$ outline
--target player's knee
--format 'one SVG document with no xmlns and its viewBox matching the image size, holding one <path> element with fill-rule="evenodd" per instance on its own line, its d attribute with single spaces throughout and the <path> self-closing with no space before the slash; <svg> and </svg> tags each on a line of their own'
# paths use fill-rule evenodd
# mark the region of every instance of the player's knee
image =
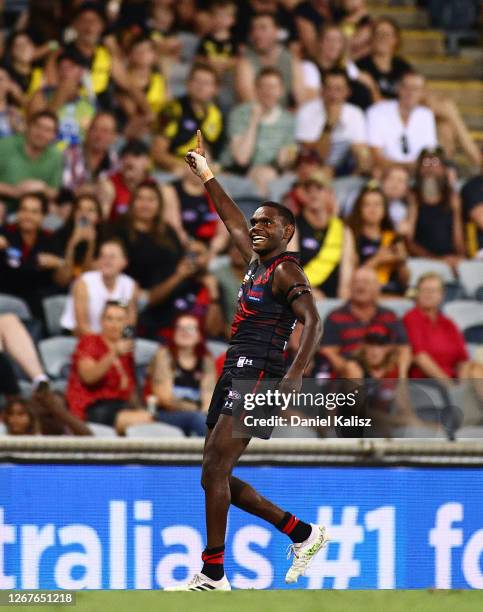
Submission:
<svg viewBox="0 0 483 612">
<path fill-rule="evenodd" d="M 213 450 L 205 453 L 205 455 L 202 466 L 202 471 L 201 484 L 204 490 L 212 483 L 218 480 L 226 478 L 229 476 L 229 470 L 222 456 L 217 453 Z"/>
</svg>

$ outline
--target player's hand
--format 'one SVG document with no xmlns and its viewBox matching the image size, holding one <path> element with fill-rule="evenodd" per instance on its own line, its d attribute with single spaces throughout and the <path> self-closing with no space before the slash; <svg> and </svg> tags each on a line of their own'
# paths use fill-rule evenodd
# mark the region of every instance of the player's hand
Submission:
<svg viewBox="0 0 483 612">
<path fill-rule="evenodd" d="M 189 151 L 185 158 L 185 160 L 194 174 L 200 178 L 204 183 L 213 178 L 213 174 L 209 167 L 204 154 L 201 131 L 197 129 L 197 146 L 195 150 Z"/>
</svg>

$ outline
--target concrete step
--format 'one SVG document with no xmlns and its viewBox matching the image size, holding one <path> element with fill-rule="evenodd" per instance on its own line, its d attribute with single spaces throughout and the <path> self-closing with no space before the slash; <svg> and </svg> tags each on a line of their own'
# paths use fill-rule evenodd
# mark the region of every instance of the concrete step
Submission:
<svg viewBox="0 0 483 612">
<path fill-rule="evenodd" d="M 397 6 L 379 5 L 371 7 L 370 12 L 372 17 L 386 16 L 395 20 L 401 28 L 415 28 L 419 29 L 429 26 L 429 20 L 427 12 L 424 10 L 414 6 Z"/>
<path fill-rule="evenodd" d="M 463 116 L 465 123 L 470 130 L 474 130 L 479 131 L 483 130 L 483 108 L 478 106 L 474 107 L 460 104 L 459 108 Z"/>
<path fill-rule="evenodd" d="M 441 55 L 445 55 L 444 36 L 440 31 L 434 30 L 407 30 L 402 32 L 402 43 L 400 53 L 403 57 L 407 55 L 429 55 L 427 56 Z"/>
<path fill-rule="evenodd" d="M 460 106 L 467 106 L 483 108 L 483 82 L 474 80 L 462 81 L 434 80 L 428 80 L 428 87 L 433 92 L 451 98 L 454 102 Z"/>
<path fill-rule="evenodd" d="M 418 70 L 424 74 L 427 78 L 438 79 L 458 79 L 456 80 L 483 78 L 483 62 L 471 58 L 459 56 L 459 57 L 438 56 L 416 55 L 406 55 L 405 58 Z"/>
</svg>

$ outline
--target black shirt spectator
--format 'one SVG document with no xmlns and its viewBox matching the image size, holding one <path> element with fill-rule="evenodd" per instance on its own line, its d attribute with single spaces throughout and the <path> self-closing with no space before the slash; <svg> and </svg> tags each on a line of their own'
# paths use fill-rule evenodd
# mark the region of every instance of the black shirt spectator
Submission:
<svg viewBox="0 0 483 612">
<path fill-rule="evenodd" d="M 470 179 L 464 186 L 461 192 L 463 215 L 466 226 L 466 238 L 468 254 L 472 257 L 479 251 L 483 249 L 483 175 L 481 174 Z"/>
<path fill-rule="evenodd" d="M 397 84 L 401 77 L 407 72 L 411 70 L 411 65 L 403 59 L 397 56 L 392 58 L 390 71 L 382 71 L 375 63 L 372 56 L 368 56 L 356 62 L 357 65 L 360 70 L 369 74 L 372 76 L 379 89 L 380 93 L 383 98 L 395 99 L 397 96 Z"/>
</svg>

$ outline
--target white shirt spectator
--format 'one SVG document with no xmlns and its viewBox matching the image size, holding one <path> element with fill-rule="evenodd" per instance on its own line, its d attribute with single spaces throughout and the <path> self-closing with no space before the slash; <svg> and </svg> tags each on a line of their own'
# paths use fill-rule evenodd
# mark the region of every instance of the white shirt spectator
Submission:
<svg viewBox="0 0 483 612">
<path fill-rule="evenodd" d="M 328 165 L 337 168 L 346 158 L 352 145 L 367 143 L 364 113 L 357 107 L 348 103 L 343 103 L 340 119 L 334 128 L 331 135 L 331 147 L 327 161 Z M 319 140 L 326 121 L 326 113 L 322 99 L 318 98 L 305 103 L 299 109 L 296 114 L 296 141 L 304 143 L 313 143 Z"/>
<path fill-rule="evenodd" d="M 104 308 L 107 301 L 118 301 L 127 304 L 132 300 L 136 284 L 134 280 L 129 276 L 121 273 L 117 278 L 116 285 L 110 292 L 105 285 L 100 271 L 90 271 L 82 274 L 80 278 L 86 285 L 88 294 L 88 303 L 89 321 L 90 327 L 94 333 L 101 333 L 101 319 Z M 76 320 L 73 296 L 69 295 L 64 311 L 61 318 L 61 324 L 62 328 L 73 331 L 76 327 Z"/>
<path fill-rule="evenodd" d="M 428 107 L 418 106 L 411 111 L 407 125 L 403 124 L 399 110 L 399 104 L 397 100 L 377 102 L 367 110 L 367 128 L 369 145 L 376 148 L 380 148 L 385 158 L 397 163 L 410 163 L 415 161 L 423 148 L 433 148 L 437 146 L 437 136 L 435 119 L 432 111 Z"/>
<path fill-rule="evenodd" d="M 305 88 L 310 89 L 320 90 L 322 86 L 322 81 L 320 71 L 318 67 L 314 62 L 308 60 L 302 61 L 302 69 L 303 83 Z M 359 77 L 360 71 L 358 67 L 352 61 L 348 61 L 346 66 L 346 70 L 349 78 L 354 80 Z"/>
</svg>

